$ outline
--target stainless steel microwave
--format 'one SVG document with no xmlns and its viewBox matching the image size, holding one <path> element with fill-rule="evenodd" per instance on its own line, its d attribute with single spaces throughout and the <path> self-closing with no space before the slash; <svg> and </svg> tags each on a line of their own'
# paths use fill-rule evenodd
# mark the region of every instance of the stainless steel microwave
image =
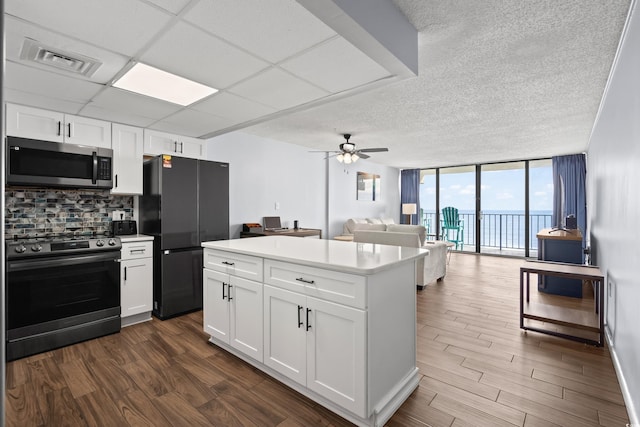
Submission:
<svg viewBox="0 0 640 427">
<path fill-rule="evenodd" d="M 7 136 L 7 153 L 6 157 L 7 185 L 13 185 L 105 189 L 113 188 L 112 177 L 113 153 L 111 149 L 78 145 L 65 143 L 59 143 Z"/>
</svg>

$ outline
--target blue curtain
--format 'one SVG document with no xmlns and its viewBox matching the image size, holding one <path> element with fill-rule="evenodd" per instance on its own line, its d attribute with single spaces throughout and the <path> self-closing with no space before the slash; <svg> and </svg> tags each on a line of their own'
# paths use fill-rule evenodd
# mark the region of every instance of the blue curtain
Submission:
<svg viewBox="0 0 640 427">
<path fill-rule="evenodd" d="M 561 156 L 552 157 L 554 193 L 553 215 L 552 220 L 556 226 L 561 226 L 565 217 L 572 214 L 576 217 L 577 223 L 583 237 L 583 248 L 586 237 L 586 189 L 585 185 L 586 181 L 586 162 L 584 154 L 577 154 L 573 155 Z"/>
<path fill-rule="evenodd" d="M 401 205 L 400 209 L 401 215 L 401 223 L 405 222 L 405 215 L 402 214 L 402 204 L 409 203 L 416 203 L 416 214 L 412 215 L 411 224 L 419 224 L 418 217 L 420 210 L 419 195 L 420 173 L 420 169 L 414 169 L 408 170 L 401 170 Z"/>
</svg>

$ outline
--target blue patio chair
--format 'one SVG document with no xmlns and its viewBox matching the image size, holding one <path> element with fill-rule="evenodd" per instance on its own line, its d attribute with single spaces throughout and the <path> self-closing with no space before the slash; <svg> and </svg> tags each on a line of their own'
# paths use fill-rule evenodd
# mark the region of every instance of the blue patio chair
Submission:
<svg viewBox="0 0 640 427">
<path fill-rule="evenodd" d="M 464 234 L 463 230 L 464 226 L 462 220 L 459 220 L 458 209 L 454 207 L 446 207 L 442 209 L 441 230 L 441 239 L 446 240 L 455 244 L 455 249 L 457 250 L 460 244 L 460 250 L 463 250 L 464 240 L 463 242 Z"/>
</svg>

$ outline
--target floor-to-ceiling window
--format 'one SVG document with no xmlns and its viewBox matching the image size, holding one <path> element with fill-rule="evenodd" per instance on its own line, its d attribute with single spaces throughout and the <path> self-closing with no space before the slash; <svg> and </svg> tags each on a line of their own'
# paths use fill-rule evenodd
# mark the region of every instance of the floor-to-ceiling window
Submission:
<svg viewBox="0 0 640 427">
<path fill-rule="evenodd" d="M 532 257 L 537 257 L 538 243 L 536 235 L 540 230 L 552 227 L 551 221 L 552 217 L 553 201 L 554 196 L 553 191 L 553 186 L 552 163 L 551 159 L 536 160 L 529 161 L 529 216 L 530 220 L 529 243 L 529 255 Z"/>
<path fill-rule="evenodd" d="M 476 239 L 476 179 L 475 166 L 462 166 L 458 167 L 443 168 L 439 169 L 439 206 L 440 212 L 447 207 L 452 207 L 457 208 L 460 222 L 462 244 L 457 245 L 458 250 L 469 251 L 475 251 Z M 457 233 L 453 230 L 446 230 L 452 240 Z"/>
<path fill-rule="evenodd" d="M 537 240 L 536 235 L 539 230 L 550 227 L 553 196 L 552 167 L 550 159 L 511 162 L 428 169 L 421 170 L 420 187 L 421 224 L 426 227 L 431 238 L 442 238 L 442 209 L 448 206 L 455 207 L 458 211 L 463 229 L 462 238 L 463 242 L 453 249 L 463 251 L 507 255 L 537 257 Z M 454 233 L 448 238 L 453 239 Z"/>
<path fill-rule="evenodd" d="M 522 255 L 522 251 L 525 247 L 525 162 L 510 162 L 481 165 L 480 194 L 481 205 L 480 220 L 480 253 L 494 253 Z"/>
</svg>

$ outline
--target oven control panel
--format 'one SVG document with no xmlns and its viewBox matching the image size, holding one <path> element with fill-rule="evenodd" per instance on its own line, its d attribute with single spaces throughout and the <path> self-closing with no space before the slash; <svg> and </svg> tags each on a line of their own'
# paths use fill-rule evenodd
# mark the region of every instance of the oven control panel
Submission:
<svg viewBox="0 0 640 427">
<path fill-rule="evenodd" d="M 121 243 L 119 237 L 101 237 L 99 238 L 87 238 L 83 239 L 79 238 L 57 239 L 28 239 L 9 241 L 6 242 L 6 253 L 8 259 L 30 258 L 35 257 L 60 255 L 68 253 L 79 253 L 96 251 L 121 250 Z"/>
</svg>

